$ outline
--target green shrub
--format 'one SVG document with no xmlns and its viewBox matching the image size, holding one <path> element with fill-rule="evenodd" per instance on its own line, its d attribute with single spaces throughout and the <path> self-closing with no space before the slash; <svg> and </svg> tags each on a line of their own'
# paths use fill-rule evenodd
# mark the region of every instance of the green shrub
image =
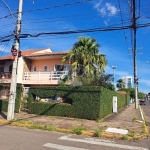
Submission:
<svg viewBox="0 0 150 150">
<path fill-rule="evenodd" d="M 50 86 L 48 87 L 30 87 L 28 98 L 28 108 L 30 113 L 41 115 L 48 115 L 57 116 L 70 117 L 86 119 L 94 120 L 101 119 L 108 115 L 112 113 L 112 100 L 113 96 L 117 96 L 118 98 L 118 110 L 119 110 L 127 105 L 127 100 L 126 95 L 122 95 L 115 92 L 111 90 L 98 86 L 75 86 L 77 87 L 71 86 L 57 86 L 57 87 Z M 68 99 L 73 102 L 70 104 L 66 103 L 62 103 L 42 102 L 35 102 L 35 100 L 36 96 L 40 98 L 48 98 L 53 97 L 56 95 L 60 95 L 58 96 L 64 97 Z"/>
<path fill-rule="evenodd" d="M 18 113 L 19 113 L 20 109 L 20 102 L 22 91 L 22 86 L 17 86 L 16 92 L 16 96 L 15 107 L 15 112 Z M 7 113 L 8 107 L 8 100 L 0 100 L 0 111 L 6 111 Z"/>
</svg>

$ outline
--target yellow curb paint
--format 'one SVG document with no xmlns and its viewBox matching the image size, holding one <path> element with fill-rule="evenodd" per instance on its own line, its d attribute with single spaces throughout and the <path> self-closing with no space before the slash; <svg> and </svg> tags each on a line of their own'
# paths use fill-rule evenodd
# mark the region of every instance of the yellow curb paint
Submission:
<svg viewBox="0 0 150 150">
<path fill-rule="evenodd" d="M 72 133 L 73 131 L 68 129 L 60 128 L 56 128 L 55 131 L 63 132 L 67 132 Z"/>
<path fill-rule="evenodd" d="M 83 135 L 94 136 L 94 132 L 82 131 L 82 133 Z"/>
</svg>

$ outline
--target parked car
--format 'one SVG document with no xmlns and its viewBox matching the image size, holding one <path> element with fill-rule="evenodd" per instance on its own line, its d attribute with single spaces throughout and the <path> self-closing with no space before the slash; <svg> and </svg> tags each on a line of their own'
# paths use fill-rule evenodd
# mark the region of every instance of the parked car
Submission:
<svg viewBox="0 0 150 150">
<path fill-rule="evenodd" d="M 146 105 L 145 100 L 139 100 L 139 104 L 142 105 Z"/>
</svg>

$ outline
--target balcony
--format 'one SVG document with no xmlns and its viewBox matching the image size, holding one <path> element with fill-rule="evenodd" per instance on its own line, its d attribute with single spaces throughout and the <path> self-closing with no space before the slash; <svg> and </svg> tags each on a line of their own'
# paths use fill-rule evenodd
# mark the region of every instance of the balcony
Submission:
<svg viewBox="0 0 150 150">
<path fill-rule="evenodd" d="M 64 79 L 68 74 L 68 71 L 53 71 L 49 72 L 26 72 L 24 73 L 23 84 L 33 84 L 42 85 L 40 84 L 45 85 L 56 85 L 60 84 L 60 79 Z"/>
<path fill-rule="evenodd" d="M 11 82 L 11 78 L 12 74 L 11 72 L 0 72 L 0 83 L 10 83 Z"/>
</svg>

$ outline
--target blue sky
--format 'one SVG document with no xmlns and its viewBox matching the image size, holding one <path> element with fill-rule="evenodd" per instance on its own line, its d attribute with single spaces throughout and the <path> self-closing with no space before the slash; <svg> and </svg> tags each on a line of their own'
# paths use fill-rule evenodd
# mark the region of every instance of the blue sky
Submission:
<svg viewBox="0 0 150 150">
<path fill-rule="evenodd" d="M 41 0 L 24 0 L 23 6 L 22 29 L 22 34 L 35 34 L 45 32 L 56 32 L 76 30 L 99 28 L 112 27 L 119 27 L 129 25 L 131 25 L 131 17 L 132 17 L 130 9 L 131 7 L 131 0 L 93 0 L 86 2 L 75 4 L 76 2 L 80 2 L 83 0 Z M 40 36 L 36 38 L 30 38 L 21 39 L 21 44 L 20 46 L 21 50 L 45 48 L 50 47 L 53 52 L 57 52 L 70 50 L 73 45 L 77 40 L 78 36 L 82 36 L 84 37 L 89 36 L 92 38 L 96 38 L 98 43 L 102 46 L 99 49 L 101 54 L 105 54 L 108 61 L 108 65 L 106 68 L 106 73 L 113 73 L 112 66 L 118 66 L 115 70 L 115 79 L 116 81 L 124 76 L 128 75 L 133 76 L 133 57 L 131 47 L 132 49 L 132 36 L 130 28 L 127 30 L 112 31 L 85 33 L 72 34 L 60 35 L 46 35 Z M 137 29 L 137 76 L 139 79 L 139 90 L 146 93 L 150 92 L 150 59 L 149 51 L 150 27 L 143 28 Z M 149 23 L 150 12 L 149 10 L 150 4 L 149 0 L 137 0 L 136 10 L 139 17 L 137 20 L 137 24 L 142 24 Z M 14 21 L 12 17 L 8 17 L 0 20 L 0 27 L 1 37 L 9 35 L 13 33 L 15 26 Z M 7 55 L 10 51 L 13 40 L 0 44 L 0 55 Z M 15 13 L 18 7 L 19 0 L 5 0 L 12 12 Z M 10 14 L 9 10 L 7 9 L 2 1 L 0 1 L 0 18 L 6 16 Z M 15 20 L 17 17 L 14 13 Z M 38 11 L 37 9 L 43 9 Z M 65 4 L 70 4 L 66 6 Z"/>
</svg>

